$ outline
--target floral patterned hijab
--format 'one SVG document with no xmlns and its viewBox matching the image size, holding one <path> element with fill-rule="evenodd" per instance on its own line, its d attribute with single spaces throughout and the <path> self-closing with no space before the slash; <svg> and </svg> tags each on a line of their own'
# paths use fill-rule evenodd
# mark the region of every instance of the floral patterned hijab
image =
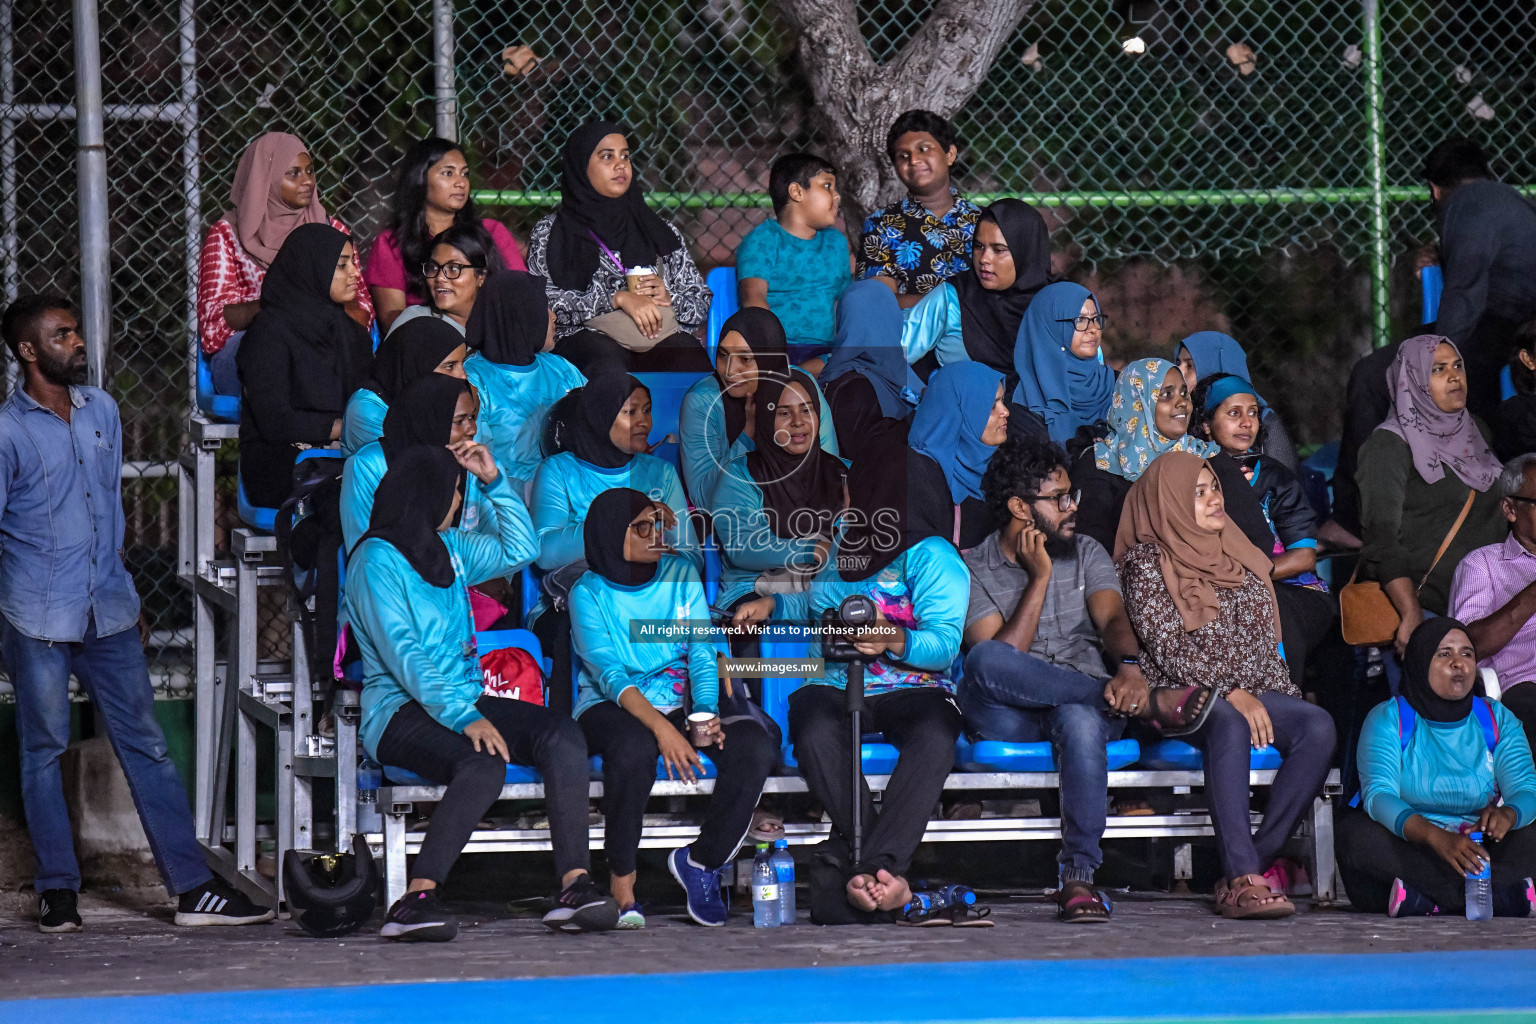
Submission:
<svg viewBox="0 0 1536 1024">
<path fill-rule="evenodd" d="M 1120 373 L 1106 417 L 1111 429 L 1110 435 L 1094 444 L 1094 458 L 1098 468 L 1132 482 L 1136 481 L 1157 456 L 1169 451 L 1184 451 L 1207 458 L 1220 452 L 1220 446 L 1187 434 L 1177 439 L 1167 438 L 1157 430 L 1154 421 L 1155 394 L 1169 373 L 1178 369 L 1165 359 L 1150 358 L 1130 363 Z"/>
</svg>

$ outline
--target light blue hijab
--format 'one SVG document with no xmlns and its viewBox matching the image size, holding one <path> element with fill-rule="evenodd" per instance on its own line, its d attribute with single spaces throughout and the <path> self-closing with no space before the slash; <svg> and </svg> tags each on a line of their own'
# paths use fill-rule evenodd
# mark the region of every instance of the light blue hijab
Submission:
<svg viewBox="0 0 1536 1024">
<path fill-rule="evenodd" d="M 833 348 L 818 379 L 823 388 L 851 370 L 865 377 L 873 385 L 883 417 L 904 420 L 910 416 L 923 390 L 923 383 L 907 363 L 901 343 L 903 319 L 894 295 L 884 283 L 873 279 L 852 283 L 838 299 L 837 326 Z"/>
<path fill-rule="evenodd" d="M 1021 323 L 1014 351 L 1014 366 L 1019 378 L 1012 400 L 1038 413 L 1045 419 L 1051 439 L 1061 444 L 1075 435 L 1079 427 L 1102 419 L 1107 412 L 1115 384 L 1115 373 L 1095 358 L 1083 359 L 1073 354 L 1070 347 L 1076 319 L 1086 299 L 1096 299 L 1089 290 L 1073 282 L 1059 282 L 1044 287 L 1032 300 Z"/>
<path fill-rule="evenodd" d="M 1238 342 L 1230 336 L 1217 331 L 1202 331 L 1188 336 L 1180 342 L 1179 346 L 1189 351 L 1194 363 L 1197 382 L 1215 373 L 1228 373 L 1248 381 L 1252 380 L 1245 353 Z M 1262 411 L 1268 411 L 1268 405 L 1258 393 L 1250 391 L 1258 399 Z"/>
<path fill-rule="evenodd" d="M 958 505 L 967 497 L 982 498 L 981 479 L 996 448 L 981 441 L 1004 375 L 980 362 L 965 361 L 942 366 L 932 375 L 911 423 L 908 440 L 911 449 L 929 456 L 942 468 L 954 503 Z"/>
</svg>

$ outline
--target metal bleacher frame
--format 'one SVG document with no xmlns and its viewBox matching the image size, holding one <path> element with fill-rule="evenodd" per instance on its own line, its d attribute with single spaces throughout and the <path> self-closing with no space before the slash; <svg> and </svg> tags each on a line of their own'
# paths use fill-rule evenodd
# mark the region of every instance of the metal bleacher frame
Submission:
<svg viewBox="0 0 1536 1024">
<path fill-rule="evenodd" d="M 338 690 L 334 740 L 320 736 L 315 726 L 314 685 L 308 674 L 305 637 L 296 614 L 290 614 L 292 657 L 288 664 L 259 662 L 258 592 L 262 587 L 286 587 L 275 536 L 245 525 L 231 530 L 228 555 L 216 555 L 216 457 L 223 444 L 238 437 L 238 424 L 210 418 L 195 402 L 185 450 L 178 456 L 178 490 L 181 510 L 178 527 L 178 579 L 192 595 L 194 610 L 195 684 L 194 825 L 210 868 L 258 903 L 276 907 L 282 899 L 280 871 L 271 880 L 258 869 L 261 846 L 270 840 L 277 866 L 287 850 L 316 848 L 313 796 L 314 779 L 337 780 L 336 836 L 349 843 L 355 812 L 355 762 L 338 763 L 335 750 L 356 748 L 357 695 Z M 258 821 L 258 755 L 262 743 L 272 748 L 275 821 Z M 225 626 L 226 656 L 219 660 L 215 628 L 222 616 Z"/>
<path fill-rule="evenodd" d="M 348 848 L 356 829 L 356 773 L 359 755 L 357 694 L 343 688 L 336 689 L 334 739 L 318 734 L 315 682 L 308 677 L 304 632 L 292 614 L 293 659 L 288 665 L 259 663 L 257 599 L 260 588 L 285 585 L 274 536 L 246 525 L 231 531 L 228 555 L 216 556 L 215 460 L 222 444 L 238 437 L 238 424 L 214 418 L 197 400 L 208 387 L 195 386 L 188 446 L 178 459 L 180 503 L 178 577 L 193 595 L 196 669 L 195 825 L 211 867 L 256 901 L 275 906 L 281 901 L 281 873 L 272 881 L 257 869 L 262 844 L 271 842 L 279 866 L 287 849 Z M 382 859 L 388 902 L 404 894 L 408 857 L 419 850 L 424 834 L 407 830 L 416 805 L 440 800 L 443 786 L 385 783 L 377 792 L 383 829 L 363 836 L 375 857 Z M 1173 839 L 1173 878 L 1188 879 L 1192 873 L 1192 840 L 1214 834 L 1208 813 L 1197 812 L 1109 817 L 1104 839 Z M 712 793 L 713 779 L 688 782 L 661 779 L 652 788 L 653 805 L 640 841 L 643 848 L 672 848 L 697 836 L 696 816 L 688 816 L 687 799 Z M 997 815 L 968 820 L 930 820 L 923 842 L 1058 840 L 1061 820 L 1052 817 Z M 1333 803 L 1341 793 L 1339 772 L 1333 771 L 1299 830 L 1318 902 L 1334 899 Z M 1059 790 L 1056 771 L 954 770 L 944 783 L 946 793 Z M 549 833 L 524 818 L 507 827 L 473 833 L 464 853 L 518 853 L 550 850 Z M 1132 766 L 1109 772 L 1110 790 L 1133 788 L 1187 794 L 1205 785 L 1199 770 L 1158 770 Z M 263 743 L 271 744 L 276 800 L 275 821 L 258 821 L 258 752 Z M 335 781 L 337 795 L 334 834 L 316 836 L 312 791 L 316 779 Z M 787 822 L 788 843 L 801 847 L 821 842 L 831 828 L 824 822 Z M 502 787 L 500 801 L 541 800 L 542 783 L 517 780 Z M 768 778 L 765 793 L 806 793 L 806 782 L 791 770 Z M 712 355 L 733 301 L 721 303 L 709 326 L 708 348 Z M 734 270 L 718 267 L 708 278 L 711 286 L 734 294 Z M 1271 785 L 1275 771 L 1251 770 L 1250 786 Z M 214 628 L 223 617 L 227 652 L 219 659 Z M 871 772 L 867 778 L 878 799 L 890 776 Z M 600 823 L 589 828 L 589 844 L 600 849 L 605 833 Z M 590 798 L 602 796 L 602 782 L 589 780 Z M 677 424 L 657 422 L 659 435 L 675 432 Z M 197 359 L 198 384 L 205 385 L 202 361 Z"/>
</svg>

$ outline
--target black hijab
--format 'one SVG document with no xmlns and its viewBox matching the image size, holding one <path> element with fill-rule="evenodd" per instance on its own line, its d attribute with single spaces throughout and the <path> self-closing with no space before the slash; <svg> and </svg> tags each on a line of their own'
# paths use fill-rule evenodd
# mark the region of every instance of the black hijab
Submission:
<svg viewBox="0 0 1536 1024">
<path fill-rule="evenodd" d="M 290 334 L 315 353 L 321 363 L 332 368 L 340 382 L 342 406 L 368 374 L 371 357 L 371 343 L 367 331 L 348 315 L 343 305 L 330 299 L 330 289 L 340 253 L 352 238 L 327 224 L 302 224 L 289 233 L 267 271 L 261 289 L 261 308 L 249 329 L 259 335 L 269 332 Z"/>
<path fill-rule="evenodd" d="M 467 321 L 465 339 L 470 347 L 491 362 L 506 365 L 529 366 L 543 348 L 548 332 L 548 308 L 543 277 L 516 270 L 500 270 L 490 273 L 482 285 Z"/>
<path fill-rule="evenodd" d="M 424 445 L 443 447 L 448 446 L 458 399 L 471 390 L 467 380 L 436 373 L 430 373 L 405 386 L 396 397 L 385 416 L 379 442 L 388 463 L 392 464 L 397 454 L 411 446 Z"/>
<path fill-rule="evenodd" d="M 1001 293 L 983 288 L 973 269 L 951 279 L 960 301 L 962 334 L 966 350 L 973 361 L 980 362 L 1006 375 L 1014 374 L 1014 351 L 1017 336 L 1024 314 L 1035 294 L 1050 281 L 1050 241 L 1049 230 L 1042 216 L 1035 208 L 1017 199 L 1000 199 L 984 209 L 981 218 L 997 224 L 1012 254 L 1016 275 L 1014 283 Z"/>
<path fill-rule="evenodd" d="M 1404 652 L 1402 679 L 1402 694 L 1416 713 L 1421 717 L 1436 722 L 1460 722 L 1472 713 L 1475 688 L 1459 700 L 1449 700 L 1436 694 L 1430 685 L 1429 671 L 1435 652 L 1447 634 L 1453 630 L 1467 631 L 1466 626 L 1456 619 L 1438 616 L 1425 620 L 1412 634 Z"/>
<path fill-rule="evenodd" d="M 407 385 L 424 376 L 432 374 L 438 365 L 465 342 L 465 336 L 446 322 L 434 316 L 419 316 L 406 322 L 388 334 L 375 354 L 371 376 L 361 386 L 373 391 L 387 403 L 392 403 Z"/>
<path fill-rule="evenodd" d="M 369 528 L 358 544 L 373 536 L 383 539 L 395 547 L 424 581 L 435 587 L 446 588 L 454 582 L 455 575 L 450 554 L 437 529 L 448 513 L 456 490 L 461 488 L 464 471 L 450 451 L 443 447 L 416 445 L 402 451 L 394 459 L 375 492 Z"/>
<path fill-rule="evenodd" d="M 739 310 L 726 320 L 720 331 L 720 338 L 732 331 L 740 334 L 756 359 L 760 379 L 772 374 L 783 375 L 789 371 L 789 359 L 786 334 L 778 317 L 769 310 L 759 307 L 746 307 Z M 745 426 L 746 398 L 733 398 L 728 392 L 726 383 L 716 367 L 714 377 L 719 388 L 725 419 L 727 444 L 734 444 Z"/>
<path fill-rule="evenodd" d="M 818 392 L 811 377 L 796 367 L 789 377 L 776 375 L 761 378 L 756 393 L 755 418 L 756 441 L 754 450 L 747 455 L 747 468 L 762 494 L 764 510 L 771 510 L 773 535 L 783 538 L 809 538 L 828 532 L 831 519 L 843 509 L 845 468 L 840 460 L 820 447 L 819 431 L 813 438 L 812 447 L 803 455 L 792 454 L 780 445 L 775 436 L 775 415 L 778 403 L 791 382 L 799 385 L 809 397 L 817 427 L 819 423 Z M 801 510 L 817 513 L 814 519 Z"/>
<path fill-rule="evenodd" d="M 627 191 L 617 199 L 601 195 L 591 183 L 586 169 L 601 140 L 610 134 L 628 135 L 621 126 L 610 122 L 591 122 L 577 129 L 568 139 L 562 156 L 561 201 L 556 210 L 547 250 L 547 264 L 552 282 L 560 289 L 586 290 L 601 259 L 607 259 L 593 235 L 620 257 L 626 267 L 654 265 L 658 258 L 677 250 L 682 244 L 666 223 L 645 204 L 643 193 L 633 178 Z"/>
<path fill-rule="evenodd" d="M 839 576 L 848 583 L 866 580 L 882 570 L 910 547 L 929 536 L 943 536 L 923 524 L 924 517 L 914 517 L 909 512 L 908 475 L 900 453 L 905 451 L 905 423 L 883 419 L 861 455 L 855 457 L 848 474 L 850 516 L 838 546 Z"/>
<path fill-rule="evenodd" d="M 624 544 L 629 526 L 639 515 L 658 504 L 642 492 L 631 488 L 612 488 L 602 492 L 592 501 L 583 524 L 583 538 L 588 568 L 610 582 L 623 586 L 641 585 L 650 582 L 656 574 L 657 564 L 628 561 L 624 556 Z"/>
<path fill-rule="evenodd" d="M 619 371 L 605 371 L 596 375 L 581 388 L 570 392 L 575 396 L 562 421 L 562 447 L 576 455 L 579 459 L 599 468 L 612 469 L 628 465 L 634 454 L 616 447 L 609 436 L 613 423 L 629 398 L 636 390 L 648 390 L 637 378 Z"/>
</svg>

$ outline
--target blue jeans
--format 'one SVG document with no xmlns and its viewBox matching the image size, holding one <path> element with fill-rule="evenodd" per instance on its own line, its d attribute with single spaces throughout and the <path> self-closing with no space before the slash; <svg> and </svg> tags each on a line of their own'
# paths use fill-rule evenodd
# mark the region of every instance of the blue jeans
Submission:
<svg viewBox="0 0 1536 1024">
<path fill-rule="evenodd" d="M 1059 856 L 1062 879 L 1090 881 L 1102 860 L 1100 844 L 1107 818 L 1107 743 L 1119 738 L 1125 722 L 1105 716 L 1104 681 L 1050 663 L 999 641 L 984 641 L 967 654 L 958 699 L 968 727 L 982 739 L 1025 743 L 1051 741 L 1059 763 L 1063 848 Z"/>
<path fill-rule="evenodd" d="M 224 346 L 208 358 L 209 367 L 215 393 L 224 396 L 240 396 L 242 392 L 236 357 L 245 331 L 233 333 Z"/>
<path fill-rule="evenodd" d="M 69 742 L 70 721 L 69 680 L 72 670 L 96 705 L 123 770 L 152 851 L 169 892 L 174 896 L 196 888 L 212 878 L 198 842 L 185 790 L 167 750 L 164 734 L 155 718 L 151 682 L 137 632 L 133 628 L 100 638 L 92 618 L 81 643 L 52 642 L 26 637 L 0 618 L 0 656 L 15 688 L 25 815 L 38 863 L 35 890 L 80 889 L 80 874 L 63 790 L 60 757 Z"/>
</svg>

